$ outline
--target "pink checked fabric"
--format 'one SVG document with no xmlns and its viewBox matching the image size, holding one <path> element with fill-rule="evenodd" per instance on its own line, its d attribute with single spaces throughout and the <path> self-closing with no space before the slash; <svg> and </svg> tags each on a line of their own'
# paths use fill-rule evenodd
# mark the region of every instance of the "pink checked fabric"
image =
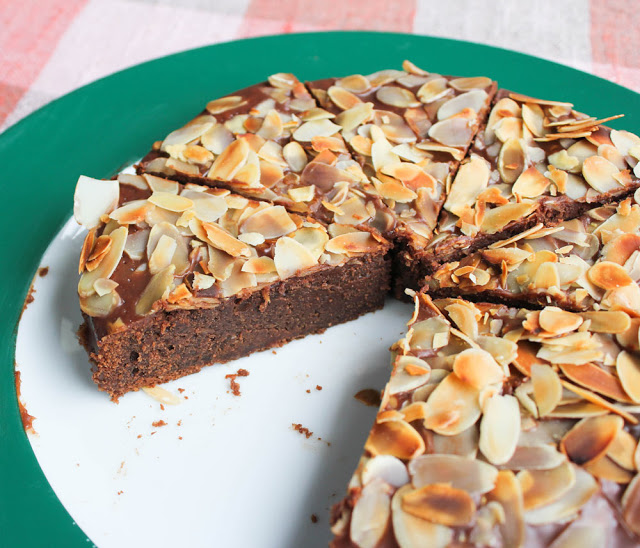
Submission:
<svg viewBox="0 0 640 548">
<path fill-rule="evenodd" d="M 640 92 L 640 6 L 637 0 L 360 0 L 191 0 L 0 0 L 0 132 L 40 106 L 80 86 L 113 72 L 147 60 L 186 49 L 234 39 L 270 34 L 306 31 L 348 29 L 394 31 L 462 39 L 504 47 L 557 61 L 597 74 Z"/>
</svg>

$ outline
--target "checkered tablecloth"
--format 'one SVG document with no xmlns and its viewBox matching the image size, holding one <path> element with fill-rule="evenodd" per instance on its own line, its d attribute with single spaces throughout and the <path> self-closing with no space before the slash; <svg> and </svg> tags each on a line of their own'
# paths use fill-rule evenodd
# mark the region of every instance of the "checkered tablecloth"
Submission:
<svg viewBox="0 0 640 548">
<path fill-rule="evenodd" d="M 305 31 L 350 29 L 395 31 L 463 39 L 504 47 L 558 61 L 602 76 L 640 92 L 640 0 L 322 0 L 141 0 L 0 0 L 0 132 L 47 102 L 97 78 L 150 59 L 190 48 L 244 37 Z"/>
</svg>

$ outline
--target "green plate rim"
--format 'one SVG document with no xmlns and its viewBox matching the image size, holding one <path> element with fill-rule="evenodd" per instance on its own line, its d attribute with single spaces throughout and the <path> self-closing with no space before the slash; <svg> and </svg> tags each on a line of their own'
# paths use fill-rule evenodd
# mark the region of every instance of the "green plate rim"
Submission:
<svg viewBox="0 0 640 548">
<path fill-rule="evenodd" d="M 627 116 L 613 126 L 626 129 L 640 128 L 640 94 L 619 85 L 564 65 L 530 55 L 473 42 L 408 34 L 365 31 L 331 31 L 268 36 L 225 42 L 173 54 L 130 67 L 86 85 L 45 105 L 0 134 L 0 161 L 4 175 L 2 189 L 9 207 L 1 221 L 3 233 L 19 235 L 0 238 L 0 256 L 12 257 L 12 267 L 2 271 L 4 291 L 0 293 L 0 308 L 6 311 L 0 323 L 0 407 L 0 533 L 6 546 L 85 546 L 91 542 L 60 503 L 39 466 L 21 423 L 14 382 L 14 367 L 17 326 L 24 300 L 43 253 L 71 212 L 73 190 L 78 174 L 106 178 L 143 155 L 153 142 L 196 113 L 208 99 L 251 84 L 275 72 L 294 72 L 301 78 L 311 79 L 356 72 L 368 73 L 383 67 L 398 67 L 405 57 L 433 72 L 464 75 L 486 74 L 498 80 L 500 86 L 527 94 L 574 102 L 577 108 L 601 117 L 623 111 Z"/>
</svg>

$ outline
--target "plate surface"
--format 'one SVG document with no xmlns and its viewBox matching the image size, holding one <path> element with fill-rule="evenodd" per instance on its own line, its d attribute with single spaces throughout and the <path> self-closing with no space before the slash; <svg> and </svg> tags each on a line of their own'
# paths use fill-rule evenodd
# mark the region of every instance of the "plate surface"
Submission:
<svg viewBox="0 0 640 548">
<path fill-rule="evenodd" d="M 130 526 L 126 495 L 162 499 L 163 485 L 172 493 L 181 492 L 185 501 L 230 512 L 226 521 L 241 531 L 247 517 L 245 506 L 260 517 L 254 528 L 258 536 L 294 546 L 310 535 L 319 546 L 327 540 L 326 506 L 332 501 L 321 499 L 328 485 L 337 485 L 341 496 L 349 473 L 335 473 L 354 467 L 374 411 L 352 401 L 353 392 L 372 384 L 381 389 L 388 357 L 383 349 L 395 338 L 404 318 L 400 305 L 294 344 L 272 355 L 268 353 L 206 371 L 174 385 L 195 390 L 191 399 L 162 415 L 157 404 L 140 393 L 123 399 L 119 406 L 107 405 L 105 396 L 92 389 L 82 353 L 71 353 L 59 363 L 50 358 L 68 347 L 59 336 L 75 321 L 74 275 L 68 262 L 73 261 L 74 229 L 65 228 L 46 257 L 52 273 L 38 281 L 36 300 L 25 313 L 24 326 L 33 321 L 26 348 L 31 351 L 18 366 L 23 375 L 23 391 L 29 411 L 38 417 L 34 427 L 41 432 L 32 449 L 20 423 L 13 379 L 16 326 L 27 289 L 45 249 L 70 214 L 74 184 L 79 174 L 106 178 L 144 154 L 152 143 L 195 114 L 207 100 L 256 82 L 275 72 L 290 71 L 305 79 L 398 67 L 406 57 L 429 71 L 462 75 L 486 74 L 498 80 L 501 86 L 527 94 L 574 102 L 576 109 L 598 116 L 626 113 L 614 127 L 637 131 L 640 126 L 640 94 L 573 69 L 522 54 L 466 42 L 398 34 L 335 32 L 268 37 L 221 44 L 162 58 L 107 77 L 49 104 L 0 135 L 0 163 L 3 167 L 2 189 L 5 207 L 0 244 L 5 266 L 0 304 L 4 313 L 0 328 L 0 528 L 7 546 L 87 545 L 87 534 L 100 545 L 123 540 L 110 522 L 100 531 L 87 514 L 106 510 L 111 500 L 104 497 L 119 480 L 129 488 L 110 511 Z M 227 435 L 256 436 L 255 443 L 239 442 L 243 451 L 255 451 L 257 464 L 266 450 L 268 461 L 248 469 L 225 488 L 252 483 L 253 490 L 240 489 L 233 499 L 216 499 L 216 489 L 205 491 L 211 480 L 233 481 L 224 466 L 236 467 L 229 446 L 211 446 L 212 420 L 225 423 Z M 305 470 L 300 461 L 287 459 L 302 450 L 315 456 L 308 461 L 319 463 L 310 475 L 298 476 L 291 486 L 269 494 L 278 504 L 245 499 L 274 468 Z M 256 418 L 254 404 L 270 403 L 283 435 L 267 440 L 247 426 Z M 252 374 L 243 381 L 244 394 L 236 399 L 226 393 L 224 375 L 244 365 Z M 205 514 L 185 514 L 180 539 L 191 541 L 189 529 L 210 522 L 210 541 L 217 538 L 216 520 Z M 157 511 L 149 527 L 172 529 L 162 524 L 172 508 L 181 509 L 176 500 L 164 506 L 153 499 Z M 194 461 L 203 471 L 203 489 L 182 483 L 183 473 Z M 323 368 L 319 342 L 352 354 L 331 360 L 332 368 Z M 303 439 L 285 421 L 302 423 L 333 444 Z M 305 378 L 295 388 L 297 374 L 336 390 L 306 395 Z M 190 439 L 178 440 L 177 421 L 191 414 Z M 312 528 L 301 522 L 309 508 L 323 520 Z M 106 457 L 115 469 L 90 464 L 92 454 Z M 124 454 L 137 447 L 147 465 L 135 465 L 134 455 Z M 78 499 L 72 485 L 94 486 Z M 152 421 L 169 422 L 151 438 Z M 75 411 L 76 421 L 62 429 L 61 420 Z M 246 545 L 249 537 L 235 536 L 229 545 Z M 277 377 L 285 385 L 265 398 Z M 294 520 L 280 538 L 273 533 Z M 92 430 L 102 435 L 79 443 Z M 45 458 L 44 446 L 58 449 Z M 352 408 L 355 415 L 336 420 Z M 55 383 L 47 392 L 44 377 Z M 324 416 L 323 406 L 330 406 L 331 416 Z M 353 368 L 350 376 L 337 367 Z M 380 328 L 378 339 L 368 331 Z M 268 413 L 258 419 L 267 426 Z M 305 363 L 296 369 L 293 358 Z M 308 443 L 317 449 L 299 449 Z M 92 416 L 106 422 L 90 422 Z"/>
</svg>

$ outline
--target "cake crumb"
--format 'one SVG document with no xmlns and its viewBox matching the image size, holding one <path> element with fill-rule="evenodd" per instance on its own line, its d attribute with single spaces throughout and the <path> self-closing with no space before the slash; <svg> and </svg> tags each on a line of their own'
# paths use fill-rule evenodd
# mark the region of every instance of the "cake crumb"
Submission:
<svg viewBox="0 0 640 548">
<path fill-rule="evenodd" d="M 162 427 L 167 425 L 167 423 L 163 420 L 160 420 L 152 422 L 152 426 L 155 427 Z"/>
<path fill-rule="evenodd" d="M 312 523 L 314 523 L 314 524 L 318 522 L 318 518 L 316 514 L 311 514 L 310 518 Z"/>
<path fill-rule="evenodd" d="M 277 354 L 275 350 L 272 350 L 272 354 L 276 355 Z"/>
<path fill-rule="evenodd" d="M 123 493 L 123 491 L 121 490 L 117 492 L 117 495 L 122 495 Z"/>
<path fill-rule="evenodd" d="M 244 377 L 249 376 L 249 372 L 245 369 L 238 369 L 235 374 L 229 374 L 225 375 L 225 378 L 230 379 L 230 387 L 231 391 L 234 396 L 239 396 L 241 395 L 239 383 L 236 380 L 237 377 Z"/>
<path fill-rule="evenodd" d="M 308 429 L 309 428 L 304 427 L 300 424 L 292 423 L 292 425 L 293 429 L 303 435 L 308 439 L 313 435 L 313 432 Z"/>
<path fill-rule="evenodd" d="M 163 404 L 160 404 L 160 408 L 163 412 L 165 409 Z"/>
<path fill-rule="evenodd" d="M 177 388 L 178 392 L 182 394 L 185 390 L 184 388 L 178 388 L 178 390 Z"/>
<path fill-rule="evenodd" d="M 15 384 L 19 410 L 21 421 L 23 425 L 24 430 L 26 433 L 37 434 L 33 426 L 33 422 L 36 418 L 28 413 L 24 402 L 21 395 L 21 373 L 16 368 L 14 372 L 15 378 Z"/>
<path fill-rule="evenodd" d="M 177 422 L 177 426 L 180 427 L 182 424 L 182 420 L 180 420 Z"/>
<path fill-rule="evenodd" d="M 142 434 L 138 434 L 137 436 L 137 440 L 138 439 L 142 438 Z"/>
<path fill-rule="evenodd" d="M 309 388 L 308 390 L 307 388 L 306 393 L 310 393 L 311 392 Z"/>
<path fill-rule="evenodd" d="M 322 386 L 318 385 L 316 385 L 316 389 L 317 391 L 321 391 L 323 388 Z"/>
<path fill-rule="evenodd" d="M 380 392 L 374 389 L 368 388 L 358 391 L 354 396 L 355 399 L 368 406 L 379 406 L 381 402 Z"/>
<path fill-rule="evenodd" d="M 179 440 L 183 440 L 183 437 L 181 436 L 178 437 Z"/>
<path fill-rule="evenodd" d="M 47 265 L 46 267 L 42 267 L 38 269 L 38 273 L 40 277 L 45 277 L 49 272 L 49 268 Z"/>
</svg>

